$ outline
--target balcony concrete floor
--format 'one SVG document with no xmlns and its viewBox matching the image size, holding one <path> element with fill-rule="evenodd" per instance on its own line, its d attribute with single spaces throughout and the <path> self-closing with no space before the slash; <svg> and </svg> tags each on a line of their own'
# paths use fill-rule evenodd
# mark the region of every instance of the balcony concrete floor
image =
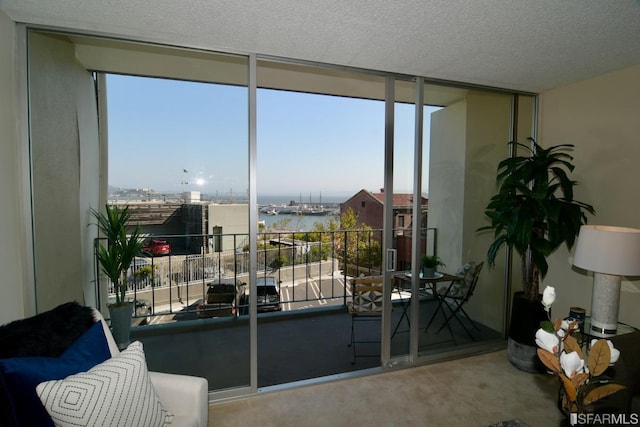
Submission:
<svg viewBox="0 0 640 427">
<path fill-rule="evenodd" d="M 379 344 L 362 344 L 357 347 L 358 353 L 374 353 L 375 357 L 359 357 L 353 363 L 353 352 L 350 346 L 351 317 L 342 305 L 322 309 L 260 314 L 258 320 L 258 388 L 361 370 L 380 366 Z M 245 316 L 238 317 L 179 321 L 169 324 L 135 327 L 131 336 L 144 344 L 149 370 L 202 376 L 208 378 L 210 390 L 220 390 L 249 384 L 249 323 Z M 473 335 L 473 341 L 455 320 L 450 322 L 451 330 L 445 328 L 439 333 L 435 333 L 443 319 L 440 313 L 427 332 L 424 327 L 438 304 L 433 298 L 424 298 L 420 304 L 419 354 L 444 355 L 453 350 L 459 355 L 462 348 L 471 351 L 479 345 L 496 348 L 505 347 L 501 334 L 478 323 L 479 331 L 468 326 Z M 406 354 L 409 348 L 407 321 L 402 317 L 402 305 L 394 304 L 391 322 L 392 331 L 400 321 L 397 333 L 392 337 L 391 354 L 395 356 Z M 380 322 L 360 322 L 356 324 L 357 340 L 379 337 Z"/>
</svg>

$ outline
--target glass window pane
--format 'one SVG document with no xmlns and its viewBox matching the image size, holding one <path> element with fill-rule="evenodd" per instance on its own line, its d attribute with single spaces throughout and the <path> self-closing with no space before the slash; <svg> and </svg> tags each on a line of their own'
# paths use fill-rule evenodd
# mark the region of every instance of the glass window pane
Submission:
<svg viewBox="0 0 640 427">
<path fill-rule="evenodd" d="M 291 64 L 260 61 L 258 67 L 257 120 L 257 172 L 259 215 L 261 225 L 258 240 L 258 278 L 276 278 L 281 306 L 273 310 L 273 301 L 265 302 L 265 309 L 258 316 L 258 386 L 262 387 L 340 373 L 379 365 L 379 343 L 366 346 L 366 352 L 378 353 L 378 357 L 357 358 L 357 363 L 351 364 L 353 348 L 349 346 L 350 317 L 344 305 L 350 301 L 349 278 L 359 274 L 376 274 L 380 271 L 382 215 L 368 217 L 357 213 L 380 204 L 373 193 L 380 194 L 384 176 L 384 78 L 363 74 Z M 343 221 L 340 214 L 342 203 L 352 200 L 349 220 Z M 370 322 L 367 326 L 375 330 L 369 332 L 380 342 L 380 322 Z M 296 363 L 283 363 L 293 359 Z M 349 262 L 344 262 L 346 252 Z"/>
<path fill-rule="evenodd" d="M 501 269 L 488 269 L 485 261 L 490 236 L 475 231 L 485 224 L 484 209 L 495 189 L 495 173 L 498 162 L 504 158 L 509 138 L 511 95 L 475 90 L 467 90 L 425 84 L 425 103 L 429 103 L 431 99 L 445 101 L 439 108 L 425 107 L 425 133 L 430 143 L 424 149 L 423 182 L 429 198 L 425 246 L 443 260 L 447 267 L 441 267 L 444 272 L 455 275 L 464 275 L 469 269 L 464 267 L 471 261 L 476 265 L 485 262 L 472 297 L 463 303 L 468 290 L 472 289 L 470 280 L 449 281 L 436 286 L 437 295 L 432 291 L 429 299 L 433 307 L 428 316 L 424 333 L 420 333 L 419 355 L 427 356 L 456 346 L 501 340 L 503 328 L 503 284 Z M 456 302 L 461 303 L 469 318 L 461 311 L 453 312 L 457 307 Z"/>
<path fill-rule="evenodd" d="M 128 205 L 149 244 L 139 258 L 151 272 L 143 277 L 138 268 L 132 271 L 128 297 L 147 303 L 152 315 L 136 319 L 133 336 L 143 342 L 150 369 L 207 377 L 211 391 L 250 385 L 249 323 L 246 308 L 249 269 L 245 249 L 248 244 L 248 88 L 246 84 L 227 84 L 222 72 L 218 79 L 213 71 L 210 83 L 112 74 L 107 75 L 109 155 L 109 203 Z M 190 328 L 163 334 L 150 334 L 145 324 L 172 324 Z M 165 239 L 169 247 L 163 252 L 156 251 L 152 242 Z M 211 56 L 221 64 L 228 57 L 237 69 L 239 57 Z M 184 345 L 198 345 L 200 352 L 185 351 Z M 245 83 L 248 68 L 244 58 Z"/>
</svg>

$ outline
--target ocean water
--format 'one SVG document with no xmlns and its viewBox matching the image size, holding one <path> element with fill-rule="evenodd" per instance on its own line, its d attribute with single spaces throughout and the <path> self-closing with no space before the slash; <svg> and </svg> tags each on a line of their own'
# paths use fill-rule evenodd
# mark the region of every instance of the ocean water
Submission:
<svg viewBox="0 0 640 427">
<path fill-rule="evenodd" d="M 340 204 L 347 200 L 357 192 L 354 191 L 353 193 L 337 194 L 338 193 L 326 194 L 316 194 L 284 195 L 258 195 L 257 201 L 260 206 L 273 204 L 276 205 L 289 204 L 290 202 L 294 202 L 298 204 L 317 205 L 321 204 L 325 206 L 329 204 Z"/>
<path fill-rule="evenodd" d="M 308 215 L 290 215 L 286 214 L 270 215 L 259 213 L 259 220 L 264 220 L 267 228 L 273 228 L 275 224 L 280 226 L 277 228 L 283 228 L 300 231 L 310 231 L 316 222 L 327 224 L 330 220 L 339 221 L 339 216 L 335 215 L 326 215 L 322 216 Z"/>
<path fill-rule="evenodd" d="M 324 194 L 306 195 L 258 195 L 258 203 L 259 207 L 263 207 L 272 205 L 277 206 L 285 206 L 291 204 L 300 204 L 312 207 L 318 207 L 321 205 L 326 209 L 339 209 L 339 204 L 345 201 L 353 195 Z M 339 222 L 339 215 L 294 215 L 286 214 L 270 215 L 259 212 L 259 220 L 265 221 L 266 228 L 273 228 L 274 224 L 282 228 L 300 231 L 310 231 L 316 222 L 327 224 L 332 219 Z"/>
</svg>

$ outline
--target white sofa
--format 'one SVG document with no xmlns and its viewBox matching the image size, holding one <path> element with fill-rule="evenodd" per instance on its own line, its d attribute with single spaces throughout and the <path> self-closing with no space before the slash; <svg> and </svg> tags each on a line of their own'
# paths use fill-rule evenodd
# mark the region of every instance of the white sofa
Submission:
<svg viewBox="0 0 640 427">
<path fill-rule="evenodd" d="M 149 372 L 151 381 L 164 408 L 175 416 L 174 417 L 171 427 L 208 427 L 208 382 L 205 378 L 192 376 L 154 372 Z M 109 328 L 100 312 L 94 309 L 94 316 L 97 320 L 101 321 L 112 357 L 120 353 Z"/>
</svg>

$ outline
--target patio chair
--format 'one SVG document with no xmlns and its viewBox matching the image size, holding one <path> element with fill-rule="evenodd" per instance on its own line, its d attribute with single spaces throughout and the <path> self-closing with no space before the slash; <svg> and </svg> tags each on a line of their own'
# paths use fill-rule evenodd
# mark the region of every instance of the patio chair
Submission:
<svg viewBox="0 0 640 427">
<path fill-rule="evenodd" d="M 462 279 L 453 281 L 448 285 L 436 288 L 437 297 L 439 298 L 439 305 L 432 316 L 425 330 L 426 332 L 440 310 L 445 316 L 445 320 L 436 333 L 437 334 L 446 326 L 451 330 L 449 323 L 454 317 L 470 337 L 473 341 L 475 339 L 458 314 L 462 314 L 475 329 L 479 330 L 478 325 L 474 322 L 463 308 L 463 307 L 471 298 L 476 288 L 479 276 L 485 262 L 478 263 L 477 266 L 475 262 L 469 262 L 464 265 L 456 272 L 456 276 L 462 277 Z M 444 307 L 448 308 L 450 312 L 447 317 L 445 313 Z"/>
<path fill-rule="evenodd" d="M 352 300 L 347 305 L 348 310 L 351 315 L 351 335 L 349 345 L 353 350 L 353 357 L 352 364 L 356 364 L 356 357 L 378 357 L 380 353 L 374 354 L 365 352 L 358 354 L 356 347 L 357 344 L 373 344 L 380 343 L 380 328 L 373 332 L 360 328 L 361 339 L 356 339 L 356 323 L 361 322 L 370 322 L 375 321 L 380 322 L 382 315 L 383 289 L 383 276 L 365 276 L 352 279 L 350 283 Z M 371 335 L 373 333 L 376 339 Z"/>
</svg>

